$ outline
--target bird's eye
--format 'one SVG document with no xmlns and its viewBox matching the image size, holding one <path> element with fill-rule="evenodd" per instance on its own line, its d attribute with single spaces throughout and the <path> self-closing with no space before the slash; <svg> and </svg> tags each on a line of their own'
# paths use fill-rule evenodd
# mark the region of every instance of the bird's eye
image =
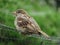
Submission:
<svg viewBox="0 0 60 45">
<path fill-rule="evenodd" d="M 15 12 L 17 13 L 21 13 L 21 11 L 19 10 L 17 11 Z"/>
<path fill-rule="evenodd" d="M 27 13 L 23 10 L 17 10 L 16 13 L 26 14 Z"/>
</svg>

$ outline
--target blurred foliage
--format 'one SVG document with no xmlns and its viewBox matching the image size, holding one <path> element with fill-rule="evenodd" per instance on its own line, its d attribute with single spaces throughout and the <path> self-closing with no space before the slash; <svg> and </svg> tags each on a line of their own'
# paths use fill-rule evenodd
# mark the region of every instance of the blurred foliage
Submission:
<svg viewBox="0 0 60 45">
<path fill-rule="evenodd" d="M 60 35 L 60 16 L 59 12 L 56 12 L 55 8 L 49 6 L 45 3 L 40 0 L 0 0 L 0 23 L 4 24 L 8 26 L 13 27 L 15 28 L 14 23 L 14 18 L 15 18 L 12 13 L 14 11 L 18 9 L 23 9 L 27 11 L 29 15 L 31 15 L 37 22 L 43 31 L 47 33 L 48 35 L 53 36 L 60 36 L 59 33 Z M 25 45 L 40 45 L 41 43 L 40 44 L 41 40 L 39 39 L 38 39 L 31 37 L 28 38 L 28 37 L 20 35 L 16 32 L 12 31 L 9 32 L 4 30 L 5 31 L 2 30 L 3 33 L 2 36 L 13 37 L 21 39 L 20 40 L 15 42 L 11 41 L 8 40 L 7 42 L 8 42 L 7 45 L 20 45 L 18 44 Z M 6 42 L 3 41 L 4 42 L 0 42 L 0 45 L 2 45 L 6 44 Z M 54 44 L 50 44 L 51 45 L 56 45 Z M 46 44 L 46 45 L 50 45 L 48 44 Z M 41 4 L 41 2 L 42 2 L 42 3 Z M 0 28 L 0 30 L 1 30 L 1 29 Z M 1 36 L 1 35 L 0 34 L 0 36 Z M 45 40 L 45 42 L 46 42 L 46 41 Z"/>
</svg>

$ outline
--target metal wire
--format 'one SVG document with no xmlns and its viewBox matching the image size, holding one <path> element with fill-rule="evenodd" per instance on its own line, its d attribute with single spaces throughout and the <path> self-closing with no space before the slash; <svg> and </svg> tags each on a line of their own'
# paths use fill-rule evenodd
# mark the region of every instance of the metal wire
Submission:
<svg viewBox="0 0 60 45">
<path fill-rule="evenodd" d="M 7 29 L 16 31 L 16 29 L 5 25 L 0 23 L 0 28 L 4 28 Z"/>
<path fill-rule="evenodd" d="M 18 32 L 15 28 L 10 27 L 0 23 L 0 29 L 7 30 L 11 31 Z M 34 35 L 30 35 L 27 37 L 32 37 L 39 38 L 43 39 L 42 38 L 46 40 L 45 38 L 38 36 Z M 5 38 L 9 39 L 10 38 L 4 37 L 0 37 L 0 38 L 4 38 L 7 39 Z M 10 39 L 12 39 L 11 37 Z"/>
<path fill-rule="evenodd" d="M 45 40 L 57 42 L 60 42 L 60 37 L 52 37 L 49 39 L 47 39 L 43 37 L 36 36 L 30 35 L 32 36 L 27 36 L 29 37 L 40 38 L 41 40 Z M 6 29 L 10 31 L 16 31 L 19 32 L 14 28 L 10 27 L 0 23 L 0 29 Z M 19 38 L 15 38 L 7 37 L 1 37 L 0 35 L 0 39 L 4 40 L 2 39 L 6 40 L 4 39 L 9 40 L 21 40 Z"/>
<path fill-rule="evenodd" d="M 0 23 L 0 31 L 3 30 L 3 31 L 6 30 L 10 31 L 19 32 L 14 28 L 10 27 Z M 18 38 L 6 37 L 4 37 L 0 36 L 0 39 L 11 40 L 20 40 Z"/>
</svg>

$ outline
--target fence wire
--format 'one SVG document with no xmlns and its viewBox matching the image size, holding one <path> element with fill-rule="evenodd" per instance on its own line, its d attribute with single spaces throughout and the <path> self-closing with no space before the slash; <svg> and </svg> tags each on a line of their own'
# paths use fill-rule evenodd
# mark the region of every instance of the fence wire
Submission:
<svg viewBox="0 0 60 45">
<path fill-rule="evenodd" d="M 15 28 L 10 27 L 3 24 L 0 24 L 0 41 L 2 42 L 2 41 L 9 41 L 9 40 L 12 40 L 12 41 L 21 41 L 21 39 L 18 38 L 16 38 L 16 36 L 13 37 L 13 36 L 11 37 L 11 36 L 8 36 L 9 34 L 7 34 L 7 36 L 4 36 L 4 34 L 3 33 L 7 30 L 8 31 L 8 33 L 11 31 L 12 32 L 13 31 L 13 32 L 17 32 L 18 33 L 18 31 Z M 48 44 L 45 44 L 41 42 L 42 44 L 41 45 L 50 45 L 51 43 L 55 43 L 53 45 L 56 44 L 56 45 L 60 45 L 60 37 L 52 37 L 50 39 L 47 39 L 43 37 L 39 37 L 39 36 L 30 36 L 35 38 L 38 38 L 44 42 Z M 3 37 L 2 34 L 3 34 Z M 22 44 L 25 45 L 25 44 Z M 28 36 L 29 37 L 29 36 Z M 47 42 L 48 42 L 48 43 Z"/>
</svg>

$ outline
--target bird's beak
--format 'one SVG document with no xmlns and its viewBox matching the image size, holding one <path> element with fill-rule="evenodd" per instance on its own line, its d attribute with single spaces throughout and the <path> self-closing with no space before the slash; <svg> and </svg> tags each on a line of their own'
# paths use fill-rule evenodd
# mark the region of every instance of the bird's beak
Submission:
<svg viewBox="0 0 60 45">
<path fill-rule="evenodd" d="M 12 14 L 16 15 L 16 12 L 12 12 Z"/>
<path fill-rule="evenodd" d="M 12 14 L 17 16 L 16 12 L 12 12 Z"/>
</svg>

